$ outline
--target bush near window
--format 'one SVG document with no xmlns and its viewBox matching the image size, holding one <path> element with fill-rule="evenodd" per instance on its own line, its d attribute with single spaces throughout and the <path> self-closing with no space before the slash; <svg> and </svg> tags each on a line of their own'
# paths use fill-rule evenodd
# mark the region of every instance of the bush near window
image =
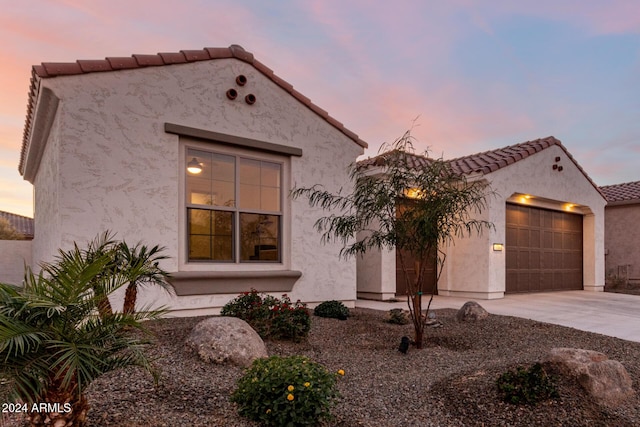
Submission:
<svg viewBox="0 0 640 427">
<path fill-rule="evenodd" d="M 346 320 L 350 314 L 348 309 L 342 302 L 334 300 L 326 301 L 320 304 L 314 309 L 314 313 L 316 316 L 328 318 L 334 318 L 342 320 Z"/>
<path fill-rule="evenodd" d="M 268 358 L 255 360 L 238 381 L 237 388 L 231 396 L 231 401 L 237 403 L 240 415 L 268 426 L 313 426 L 322 421 L 331 419 L 330 411 L 339 396 L 336 387 L 336 378 L 345 374 L 342 370 L 332 374 L 323 366 L 303 356 L 293 356 L 287 357 L 273 356 Z"/>
<path fill-rule="evenodd" d="M 264 339 L 268 338 L 290 340 L 297 342 L 307 337 L 311 326 L 311 320 L 305 304 L 299 301 L 292 303 L 289 297 L 285 294 L 279 299 L 269 295 L 260 294 L 257 290 L 253 289 L 249 292 L 245 292 L 226 304 L 221 311 L 221 315 L 236 317 L 246 321 Z"/>
<path fill-rule="evenodd" d="M 547 399 L 560 397 L 553 378 L 548 375 L 540 363 L 536 363 L 528 369 L 519 366 L 515 371 L 510 371 L 506 372 L 499 377 L 497 381 L 498 390 L 502 393 L 505 402 L 515 404 L 534 404 Z"/>
</svg>

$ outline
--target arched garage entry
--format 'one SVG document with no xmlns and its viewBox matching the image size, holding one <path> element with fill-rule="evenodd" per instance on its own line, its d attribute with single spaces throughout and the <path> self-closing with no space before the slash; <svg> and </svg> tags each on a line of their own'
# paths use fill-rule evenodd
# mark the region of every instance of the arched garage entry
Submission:
<svg viewBox="0 0 640 427">
<path fill-rule="evenodd" d="M 563 290 L 583 290 L 583 216 L 578 214 L 507 203 L 506 208 L 506 293 L 518 293 Z"/>
</svg>

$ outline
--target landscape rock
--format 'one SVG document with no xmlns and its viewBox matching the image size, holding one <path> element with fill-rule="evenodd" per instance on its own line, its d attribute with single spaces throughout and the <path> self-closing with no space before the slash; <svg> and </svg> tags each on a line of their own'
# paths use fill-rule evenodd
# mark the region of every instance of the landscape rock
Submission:
<svg viewBox="0 0 640 427">
<path fill-rule="evenodd" d="M 590 350 L 570 348 L 552 348 L 547 357 L 547 363 L 561 373 L 570 375 L 576 378 L 579 384 L 586 390 L 588 394 L 601 403 L 615 406 L 634 394 L 631 379 L 626 369 L 620 362 L 608 359 L 605 354 Z"/>
<path fill-rule="evenodd" d="M 256 331 L 246 322 L 238 318 L 232 317 L 213 317 L 202 321 L 195 326 L 186 341 L 187 347 L 193 349 L 203 361 L 219 364 L 226 363 L 231 363 L 241 367 L 247 367 L 257 358 L 268 357 L 266 347 L 263 341 Z"/>
<path fill-rule="evenodd" d="M 486 319 L 490 315 L 481 305 L 474 301 L 469 301 L 462 306 L 457 313 L 456 318 L 459 321 L 474 321 Z"/>
</svg>

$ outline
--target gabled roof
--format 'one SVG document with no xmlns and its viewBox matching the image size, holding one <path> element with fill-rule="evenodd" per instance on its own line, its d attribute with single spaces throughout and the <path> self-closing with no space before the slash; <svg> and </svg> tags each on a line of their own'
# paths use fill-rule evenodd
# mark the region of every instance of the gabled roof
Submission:
<svg viewBox="0 0 640 427">
<path fill-rule="evenodd" d="M 623 204 L 631 204 L 640 203 L 640 181 L 633 182 L 630 182 L 600 187 L 610 205 Z"/>
<path fill-rule="evenodd" d="M 291 84 L 274 74 L 273 70 L 254 58 L 253 54 L 246 51 L 239 45 L 232 45 L 227 48 L 205 48 L 201 50 L 182 50 L 178 52 L 151 54 L 135 54 L 130 57 L 109 57 L 99 60 L 79 60 L 69 63 L 46 62 L 33 66 L 27 109 L 27 114 L 23 138 L 19 170 L 22 174 L 25 159 L 26 151 L 31 131 L 41 80 L 62 76 L 69 76 L 103 72 L 111 72 L 161 66 L 166 66 L 193 62 L 232 58 L 243 61 L 251 65 L 304 105 L 320 116 L 337 129 L 363 148 L 367 148 L 367 143 L 358 137 L 358 135 L 348 129 L 340 122 L 295 89 Z"/>
<path fill-rule="evenodd" d="M 9 221 L 9 222 L 14 229 L 21 234 L 27 239 L 33 239 L 34 235 L 34 222 L 33 218 L 31 218 L 11 213 L 3 211 L 0 211 L 0 218 L 4 218 Z"/>
<path fill-rule="evenodd" d="M 559 140 L 552 136 L 547 137 L 521 143 L 497 149 L 448 160 L 454 172 L 462 175 L 481 174 L 485 175 L 489 174 L 552 146 L 556 146 L 560 147 L 595 189 L 604 197 L 605 197 L 600 189 L 587 174 L 562 144 Z M 433 159 L 414 154 L 409 162 L 411 168 L 424 167 Z M 357 164 L 363 167 L 376 166 L 380 166 L 384 165 L 384 154 L 372 158 L 363 160 Z"/>
</svg>

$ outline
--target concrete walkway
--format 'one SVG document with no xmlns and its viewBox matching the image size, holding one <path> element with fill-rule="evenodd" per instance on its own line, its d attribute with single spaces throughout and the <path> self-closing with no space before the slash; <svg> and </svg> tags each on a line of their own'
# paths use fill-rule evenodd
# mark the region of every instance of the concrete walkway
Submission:
<svg viewBox="0 0 640 427">
<path fill-rule="evenodd" d="M 565 291 L 557 292 L 508 295 L 504 299 L 488 300 L 475 300 L 490 313 L 525 318 L 543 322 L 561 325 L 633 341 L 640 342 L 640 296 L 613 293 L 582 291 Z M 400 308 L 407 309 L 406 300 L 391 303 L 377 301 L 359 300 L 355 303 L 357 307 L 388 311 L 393 308 Z M 439 296 L 435 296 L 431 306 L 432 309 L 448 308 L 459 309 L 464 303 L 471 299 Z M 422 306 L 426 308 L 427 298 Z"/>
</svg>

